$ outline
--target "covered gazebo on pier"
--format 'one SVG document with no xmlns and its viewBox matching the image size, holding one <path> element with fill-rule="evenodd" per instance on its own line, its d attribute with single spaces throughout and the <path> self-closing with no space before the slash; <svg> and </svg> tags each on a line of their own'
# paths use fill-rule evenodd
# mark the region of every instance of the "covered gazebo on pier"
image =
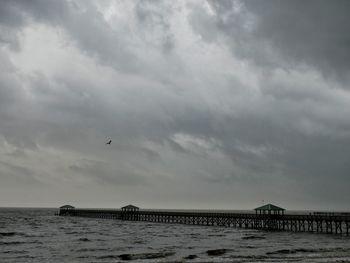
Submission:
<svg viewBox="0 0 350 263">
<path fill-rule="evenodd" d="M 76 208 L 74 206 L 68 205 L 64 205 L 59 208 L 61 210 L 70 210 Z"/>
<path fill-rule="evenodd" d="M 257 215 L 266 215 L 264 214 L 273 215 L 284 215 L 284 213 L 285 209 L 271 204 L 267 204 L 260 207 L 254 209 Z"/>
<path fill-rule="evenodd" d="M 59 211 L 54 214 L 62 215 L 66 215 L 70 214 L 71 211 L 74 211 L 75 207 L 70 205 L 64 205 L 60 207 L 59 206 Z"/>
<path fill-rule="evenodd" d="M 140 208 L 133 205 L 128 205 L 121 208 L 122 211 L 132 212 L 135 212 L 139 210 L 139 209 Z"/>
</svg>

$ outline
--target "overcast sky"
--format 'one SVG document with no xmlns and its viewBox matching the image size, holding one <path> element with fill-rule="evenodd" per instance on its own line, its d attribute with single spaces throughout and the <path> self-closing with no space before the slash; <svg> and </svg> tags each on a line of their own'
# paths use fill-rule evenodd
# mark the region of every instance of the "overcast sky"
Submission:
<svg viewBox="0 0 350 263">
<path fill-rule="evenodd" d="M 349 210 L 350 193 L 350 0 L 240 1 L 170 1 L 0 0 L 0 206 L 36 206 L 57 207 L 66 203 L 81 207 L 119 207 L 129 203 L 148 208 L 186 208 L 251 209 L 262 204 L 262 200 L 290 209 L 308 209 Z M 113 140 L 111 145 L 104 145 L 109 137 Z"/>
</svg>

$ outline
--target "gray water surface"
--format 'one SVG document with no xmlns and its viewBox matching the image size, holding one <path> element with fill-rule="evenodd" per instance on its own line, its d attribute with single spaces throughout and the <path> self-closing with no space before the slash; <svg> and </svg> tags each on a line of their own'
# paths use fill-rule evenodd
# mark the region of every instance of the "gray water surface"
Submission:
<svg viewBox="0 0 350 263">
<path fill-rule="evenodd" d="M 54 216 L 55 209 L 22 209 L 0 208 L 0 262 L 122 262 L 127 262 L 125 258 L 132 262 L 350 262 L 350 237 L 322 234 L 279 232 L 269 232 L 241 229 L 154 223 L 71 217 L 60 217 Z M 219 250 L 213 252 L 214 255 L 208 255 L 208 250 Z"/>
</svg>

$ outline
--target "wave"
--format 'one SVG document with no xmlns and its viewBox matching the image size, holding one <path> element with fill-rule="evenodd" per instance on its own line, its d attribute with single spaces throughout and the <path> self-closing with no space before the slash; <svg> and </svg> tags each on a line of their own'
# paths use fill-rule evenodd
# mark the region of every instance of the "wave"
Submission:
<svg viewBox="0 0 350 263">
<path fill-rule="evenodd" d="M 246 240 L 259 239 L 257 240 L 265 239 L 267 238 L 263 236 L 259 236 L 249 235 L 251 236 L 246 236 L 242 237 L 242 239 Z"/>
<path fill-rule="evenodd" d="M 19 241 L 10 241 L 6 242 L 4 241 L 0 241 L 0 245 L 15 245 L 24 244 L 27 242 Z"/>
<path fill-rule="evenodd" d="M 12 232 L 0 232 L 0 238 L 7 237 L 19 236 L 24 237 L 32 238 L 33 237 L 45 237 L 41 235 L 40 236 L 26 233 L 20 232 L 14 232 L 10 231 Z"/>
<path fill-rule="evenodd" d="M 23 233 L 17 232 L 0 232 L 0 237 L 8 237 L 18 235 L 23 235 Z"/>
<path fill-rule="evenodd" d="M 215 249 L 211 250 L 207 250 L 206 253 L 210 256 L 219 256 L 224 254 L 229 250 L 225 249 Z"/>
<path fill-rule="evenodd" d="M 35 240 L 37 241 L 23 242 L 25 241 L 0 241 L 0 245 L 13 245 L 28 244 L 43 244 L 43 242 L 39 241 Z"/>
<path fill-rule="evenodd" d="M 306 253 L 313 253 L 326 252 L 347 251 L 349 250 L 340 247 L 336 247 L 337 248 L 305 248 L 287 249 L 282 249 L 270 252 L 266 252 L 266 255 L 283 254 L 287 254 Z"/>
<path fill-rule="evenodd" d="M 108 251 L 111 249 L 101 248 L 82 248 L 74 251 L 79 252 L 91 252 L 104 251 Z"/>
<path fill-rule="evenodd" d="M 175 254 L 175 252 L 157 252 L 155 253 L 148 253 L 130 254 L 112 255 L 107 255 L 99 256 L 98 259 L 112 259 L 131 260 L 139 260 L 152 259 L 165 258 L 171 256 Z"/>
<path fill-rule="evenodd" d="M 3 251 L 0 253 L 7 254 L 24 254 L 28 253 L 28 251 L 22 250 L 6 250 L 8 251 Z"/>
<path fill-rule="evenodd" d="M 71 232 L 67 232 L 65 233 L 69 235 L 74 234 L 72 235 L 77 234 L 81 234 L 84 232 L 72 231 Z"/>
<path fill-rule="evenodd" d="M 90 239 L 86 238 L 79 238 L 79 242 L 80 241 L 86 242 L 91 241 Z"/>
</svg>

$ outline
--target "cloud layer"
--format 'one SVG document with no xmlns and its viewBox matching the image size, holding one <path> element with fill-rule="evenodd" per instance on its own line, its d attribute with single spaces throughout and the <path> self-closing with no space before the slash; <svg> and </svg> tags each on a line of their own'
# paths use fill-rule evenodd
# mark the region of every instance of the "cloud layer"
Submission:
<svg viewBox="0 0 350 263">
<path fill-rule="evenodd" d="M 64 203 L 86 206 L 118 207 L 126 203 L 134 203 L 143 207 L 210 208 L 250 209 L 265 200 L 292 209 L 347 209 L 350 197 L 346 192 L 350 184 L 350 142 L 349 42 L 348 15 L 350 8 L 348 1 L 299 1 L 285 2 L 270 0 L 262 3 L 254 1 L 112 1 L 18 1 L 1 1 L 0 19 L 0 206 L 58 206 Z M 110 146 L 105 145 L 106 138 L 113 138 Z"/>
</svg>

